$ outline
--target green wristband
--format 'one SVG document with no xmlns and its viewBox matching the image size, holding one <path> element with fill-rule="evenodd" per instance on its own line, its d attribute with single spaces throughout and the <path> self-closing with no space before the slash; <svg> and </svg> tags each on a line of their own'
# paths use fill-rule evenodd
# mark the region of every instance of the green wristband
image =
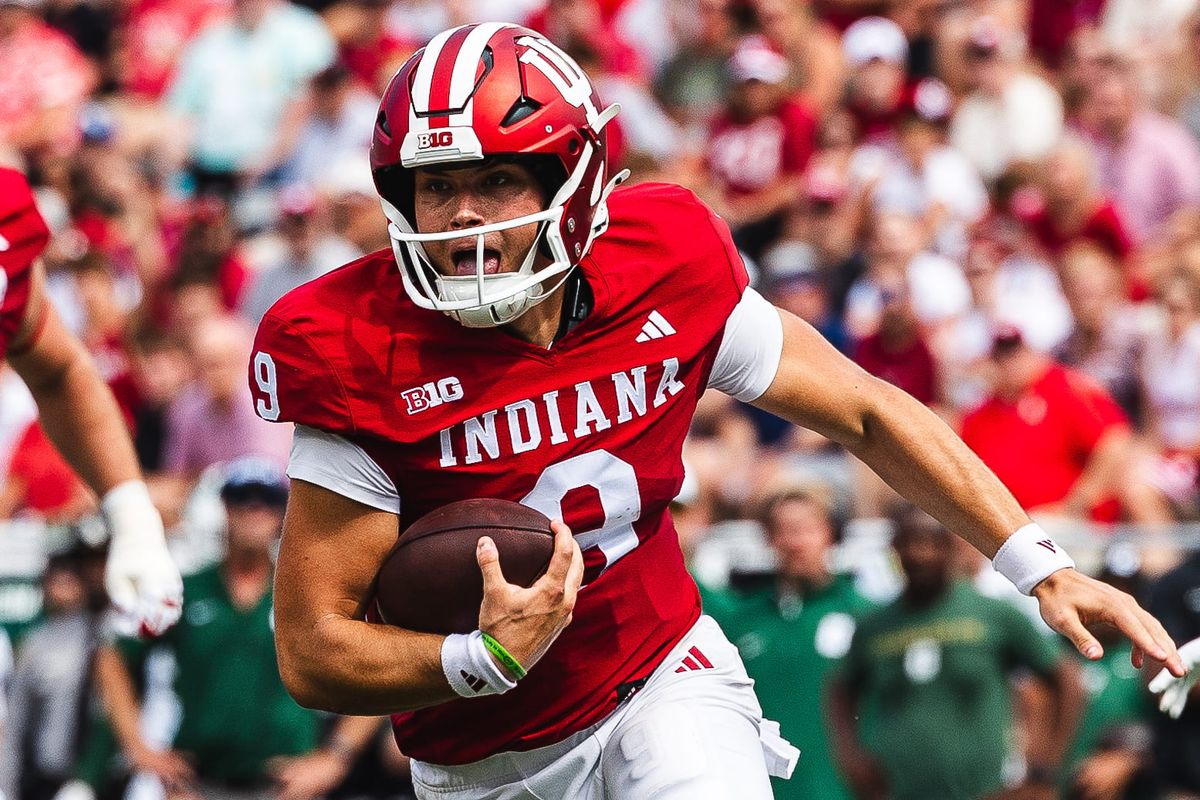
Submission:
<svg viewBox="0 0 1200 800">
<path fill-rule="evenodd" d="M 518 680 L 524 678 L 527 672 L 515 658 L 495 639 L 486 632 L 482 632 L 482 640 L 487 650 Z"/>
</svg>

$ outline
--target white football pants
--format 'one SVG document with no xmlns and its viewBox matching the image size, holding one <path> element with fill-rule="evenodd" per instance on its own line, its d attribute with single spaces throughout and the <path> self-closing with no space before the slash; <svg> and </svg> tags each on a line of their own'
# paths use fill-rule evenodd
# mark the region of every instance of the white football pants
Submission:
<svg viewBox="0 0 1200 800">
<path fill-rule="evenodd" d="M 412 761 L 412 777 L 417 796 L 423 800 L 730 800 L 771 800 L 770 775 L 789 777 L 800 753 L 780 737 L 777 724 L 764 718 L 737 650 L 711 618 L 703 615 L 652 675 L 644 687 L 600 723 L 556 744 L 530 751 L 500 753 L 471 764 L 447 767 Z"/>
</svg>

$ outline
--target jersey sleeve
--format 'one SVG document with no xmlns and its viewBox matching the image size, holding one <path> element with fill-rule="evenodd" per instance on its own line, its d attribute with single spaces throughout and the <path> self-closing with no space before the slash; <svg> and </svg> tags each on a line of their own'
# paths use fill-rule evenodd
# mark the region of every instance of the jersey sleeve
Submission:
<svg viewBox="0 0 1200 800">
<path fill-rule="evenodd" d="M 744 402 L 749 402 L 758 398 L 769 388 L 777 373 L 781 358 L 783 343 L 782 320 L 776 308 L 754 289 L 747 288 L 727 321 L 709 380 L 709 386 Z"/>
<path fill-rule="evenodd" d="M 359 446 L 345 437 L 297 424 L 294 434 L 292 451 L 287 470 L 288 477 L 310 482 L 375 509 L 398 514 L 400 507 L 400 498 L 394 482 L 372 458 Z"/>
<path fill-rule="evenodd" d="M 49 231 L 36 207 L 32 192 L 23 175 L 12 169 L 0 169 L 0 352 L 20 329 L 24 320 L 32 286 L 32 265 L 44 248 L 49 238 Z"/>
<path fill-rule="evenodd" d="M 283 309 L 278 304 L 263 319 L 259 326 L 249 367 L 249 383 L 255 411 L 259 417 L 272 422 L 290 422 L 337 434 L 353 434 L 356 429 L 345 385 L 330 360 L 322 354 L 311 336 L 299 326 L 288 321 Z"/>
</svg>

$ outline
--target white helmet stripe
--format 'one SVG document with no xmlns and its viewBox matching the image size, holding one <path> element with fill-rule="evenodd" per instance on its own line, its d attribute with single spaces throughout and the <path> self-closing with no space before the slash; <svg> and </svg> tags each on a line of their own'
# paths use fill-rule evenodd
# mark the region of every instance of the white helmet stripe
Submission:
<svg viewBox="0 0 1200 800">
<path fill-rule="evenodd" d="M 431 89 L 434 73 L 440 54 L 446 43 L 455 32 L 466 26 L 460 26 L 442 32 L 433 38 L 426 47 L 416 70 L 413 81 L 411 96 L 414 111 L 420 114 L 429 112 Z"/>
<path fill-rule="evenodd" d="M 475 83 L 478 66 L 485 47 L 495 33 L 506 27 L 510 27 L 509 23 L 492 22 L 477 25 L 465 39 L 456 57 L 451 81 L 448 108 L 455 109 L 463 107 L 468 101 Z"/>
</svg>

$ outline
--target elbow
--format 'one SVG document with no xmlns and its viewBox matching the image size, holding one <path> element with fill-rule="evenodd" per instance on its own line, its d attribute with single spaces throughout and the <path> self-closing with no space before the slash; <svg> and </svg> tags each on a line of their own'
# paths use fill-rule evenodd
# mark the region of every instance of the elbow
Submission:
<svg viewBox="0 0 1200 800">
<path fill-rule="evenodd" d="M 332 713 L 347 713 L 339 704 L 336 692 L 338 677 L 335 673 L 335 665 L 321 658 L 321 652 L 337 652 L 325 646 L 316 630 L 311 631 L 308 637 L 283 635 L 277 628 L 276 639 L 277 661 L 280 676 L 284 687 L 297 704 L 305 708 Z"/>
<path fill-rule="evenodd" d="M 284 655 L 284 651 L 280 649 L 277 655 L 280 676 L 285 689 L 297 704 L 305 708 L 323 711 L 329 711 L 333 710 L 326 707 L 327 699 L 319 689 L 318 684 L 310 670 L 303 669 L 297 661 Z"/>
</svg>

